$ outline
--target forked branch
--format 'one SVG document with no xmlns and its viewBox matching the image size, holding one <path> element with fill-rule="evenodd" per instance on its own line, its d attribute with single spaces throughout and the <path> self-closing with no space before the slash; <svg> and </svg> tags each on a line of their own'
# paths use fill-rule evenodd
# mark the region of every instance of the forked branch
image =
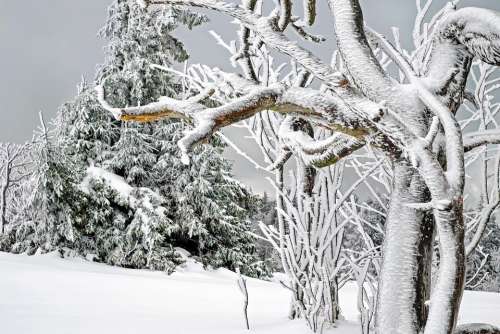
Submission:
<svg viewBox="0 0 500 334">
<path fill-rule="evenodd" d="M 113 107 L 106 101 L 104 87 L 99 85 L 96 89 L 98 100 L 104 108 L 112 113 L 119 120 L 148 122 L 166 118 L 185 119 L 194 122 L 194 128 L 186 133 L 184 138 L 179 141 L 179 146 L 181 150 L 184 162 L 188 162 L 187 154 L 193 146 L 209 139 L 213 133 L 222 128 L 251 117 L 264 110 L 270 110 L 285 114 L 306 118 L 334 130 L 362 140 L 367 135 L 374 130 L 373 125 L 382 115 L 382 109 L 374 104 L 377 110 L 354 110 L 342 100 L 330 94 L 321 92 L 311 89 L 296 87 L 288 87 L 278 84 L 267 87 L 263 87 L 249 84 L 244 95 L 218 107 L 206 107 L 200 101 L 207 97 L 213 92 L 210 90 L 192 98 L 183 101 L 163 96 L 158 102 L 136 107 L 118 108 Z"/>
</svg>

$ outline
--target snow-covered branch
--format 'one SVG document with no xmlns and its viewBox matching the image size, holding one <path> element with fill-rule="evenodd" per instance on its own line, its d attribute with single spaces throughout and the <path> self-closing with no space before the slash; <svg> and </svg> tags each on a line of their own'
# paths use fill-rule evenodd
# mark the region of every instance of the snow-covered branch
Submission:
<svg viewBox="0 0 500 334">
<path fill-rule="evenodd" d="M 280 30 L 274 19 L 274 16 L 261 16 L 245 8 L 235 4 L 222 1 L 204 0 L 157 0 L 150 3 L 153 4 L 166 4 L 197 7 L 205 8 L 217 11 L 223 13 L 240 21 L 242 25 L 256 33 L 267 46 L 289 56 L 303 66 L 321 80 L 332 87 L 346 85 L 344 77 L 309 51 L 303 48 L 296 43 L 289 40 Z"/>
<path fill-rule="evenodd" d="M 369 44 L 364 31 L 364 24 L 362 11 L 358 0 L 329 0 L 330 7 L 335 20 L 335 31 L 339 47 L 339 51 L 346 67 L 355 85 L 369 98 L 374 101 L 380 101 L 386 99 L 393 85 L 389 78 L 381 67 L 372 50 Z"/>
<path fill-rule="evenodd" d="M 218 107 L 206 107 L 199 101 L 213 92 L 201 93 L 202 97 L 195 97 L 182 101 L 167 97 L 163 97 L 157 102 L 137 107 L 116 108 L 109 105 L 105 98 L 104 86 L 96 87 L 98 98 L 102 106 L 113 114 L 117 119 L 127 121 L 152 121 L 163 118 L 179 118 L 192 120 L 195 126 L 192 130 L 187 132 L 185 136 L 178 144 L 185 158 L 188 151 L 195 145 L 210 138 L 212 134 L 221 128 L 239 122 L 265 110 L 270 110 L 285 114 L 303 117 L 315 121 L 332 129 L 361 139 L 370 132 L 374 122 L 378 120 L 383 112 L 379 107 L 374 110 L 354 110 L 342 100 L 330 94 L 321 92 L 311 89 L 295 87 L 288 87 L 278 84 L 267 87 L 258 86 L 249 84 L 245 89 L 247 94 Z M 378 106 L 374 103 L 371 107 Z"/>
<path fill-rule="evenodd" d="M 357 150 L 365 145 L 365 141 L 342 133 L 335 133 L 327 138 L 319 140 L 317 140 L 305 132 L 300 130 L 298 126 L 293 126 L 297 120 L 292 117 L 286 117 L 282 122 L 279 129 L 279 136 L 285 142 L 286 151 L 292 150 L 298 153 L 306 164 L 318 167 L 324 167 L 333 164 Z"/>
<path fill-rule="evenodd" d="M 464 134 L 464 151 L 467 152 L 485 145 L 492 144 L 500 144 L 500 131 L 496 129 L 492 130 L 487 130 L 479 132 Z"/>
<path fill-rule="evenodd" d="M 438 93 L 446 91 L 450 98 L 457 98 L 456 93 L 463 90 L 465 86 L 465 81 L 469 72 L 472 57 L 476 57 L 482 61 L 489 64 L 499 66 L 500 62 L 500 14 L 492 10 L 469 7 L 454 11 L 450 11 L 437 25 L 433 43 L 433 49 L 430 57 L 429 68 L 426 78 L 429 86 Z"/>
</svg>

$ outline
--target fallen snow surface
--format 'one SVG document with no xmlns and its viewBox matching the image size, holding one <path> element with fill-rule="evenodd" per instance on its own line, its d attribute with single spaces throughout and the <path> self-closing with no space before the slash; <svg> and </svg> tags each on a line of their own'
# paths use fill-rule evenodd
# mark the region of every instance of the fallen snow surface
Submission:
<svg viewBox="0 0 500 334">
<path fill-rule="evenodd" d="M 227 270 L 206 271 L 198 264 L 191 262 L 178 272 L 170 276 L 159 272 L 123 269 L 84 261 L 79 259 L 62 259 L 54 254 L 33 257 L 0 253 L 0 333 L 32 334 L 124 334 L 128 333 L 197 334 L 231 334 L 250 333 L 244 329 L 244 320 L 242 316 L 242 295 L 238 289 L 235 274 Z M 306 334 L 311 333 L 302 321 L 290 321 L 286 318 L 290 294 L 277 283 L 249 279 L 248 286 L 250 299 L 249 316 L 252 334 Z M 500 326 L 500 294 L 466 292 L 459 322 L 486 322 Z M 359 333 L 356 323 L 356 288 L 349 284 L 341 293 L 343 311 L 346 320 L 328 333 L 346 334 Z"/>
</svg>

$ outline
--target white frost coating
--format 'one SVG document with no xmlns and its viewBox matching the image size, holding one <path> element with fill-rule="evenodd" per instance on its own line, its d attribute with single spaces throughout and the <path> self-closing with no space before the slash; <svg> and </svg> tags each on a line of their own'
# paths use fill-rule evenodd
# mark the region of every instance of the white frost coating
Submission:
<svg viewBox="0 0 500 334">
<path fill-rule="evenodd" d="M 137 3 L 141 8 L 146 9 L 149 5 L 149 0 L 137 0 Z"/>
<path fill-rule="evenodd" d="M 358 1 L 344 0 L 328 0 L 332 13 L 335 18 L 335 31 L 339 50 L 347 69 L 355 84 L 365 95 L 373 101 L 379 102 L 382 100 L 387 100 L 391 95 L 391 91 L 393 84 L 386 73 L 384 72 L 369 45 L 364 32 L 364 24 L 360 6 Z"/>
<path fill-rule="evenodd" d="M 222 1 L 198 0 L 163 0 L 161 1 L 155 1 L 155 4 L 169 4 L 189 6 L 200 7 L 211 9 L 224 13 L 240 21 L 244 26 L 257 33 L 267 45 L 291 57 L 327 84 L 334 86 L 339 85 L 344 79 L 340 73 L 336 72 L 328 65 L 324 63 L 317 57 L 309 51 L 301 47 L 295 42 L 287 39 L 285 35 L 273 28 L 269 17 L 262 17 L 246 9 L 231 3 L 227 3 Z"/>
<path fill-rule="evenodd" d="M 468 133 L 464 135 L 464 149 L 466 152 L 479 147 L 483 146 L 487 144 L 500 144 L 500 130 L 496 129 L 494 130 L 490 130 L 473 133 Z"/>
<path fill-rule="evenodd" d="M 464 154 L 461 130 L 457 122 L 447 107 L 442 104 L 434 94 L 432 94 L 418 79 L 413 82 L 416 86 L 420 97 L 425 104 L 438 116 L 443 127 L 446 137 L 446 151 L 448 167 L 446 175 L 452 191 L 463 191 L 465 177 Z"/>
<path fill-rule="evenodd" d="M 127 183 L 124 178 L 108 171 L 102 168 L 94 166 L 87 167 L 87 173 L 84 179 L 82 180 L 81 187 L 83 191 L 88 193 L 91 180 L 94 179 L 99 179 L 104 180 L 107 185 L 117 192 L 121 199 L 128 201 L 134 188 Z"/>
<path fill-rule="evenodd" d="M 495 334 L 500 333 L 500 328 L 496 327 L 492 325 L 478 323 L 474 323 L 472 324 L 467 324 L 459 326 L 457 328 L 454 334 Z"/>
<path fill-rule="evenodd" d="M 455 189 L 462 189 L 465 172 L 463 164 L 463 148 L 461 131 L 458 124 L 449 111 L 435 95 L 431 93 L 426 85 L 427 81 L 422 82 L 415 74 L 411 67 L 401 54 L 380 35 L 374 32 L 370 32 L 379 39 L 386 52 L 393 57 L 398 65 L 404 72 L 410 82 L 414 87 L 422 101 L 433 111 L 435 115 L 439 118 L 440 122 L 433 120 L 427 136 L 424 140 L 428 147 L 437 134 L 439 123 L 443 125 L 447 141 L 446 146 L 448 165 L 447 176 L 451 186 Z"/>
<path fill-rule="evenodd" d="M 482 8 L 468 7 L 449 13 L 440 25 L 439 34 L 439 38 L 448 38 L 453 37 L 457 38 L 459 42 L 466 46 L 470 53 L 482 61 L 491 65 L 500 65 L 500 12 Z"/>
<path fill-rule="evenodd" d="M 446 73 L 441 72 L 445 69 L 451 69 L 456 66 L 459 53 L 459 50 L 448 48 L 444 48 L 435 53 L 439 56 L 431 64 L 437 71 L 433 71 L 432 67 L 426 84 L 434 88 L 439 86 L 439 80 L 429 81 L 433 77 L 442 81 L 446 81 L 452 75 L 456 75 L 453 69 Z M 465 149 L 468 150 L 481 145 L 498 142 L 496 136 L 492 135 L 477 135 L 477 136 L 466 138 Z M 434 111 L 441 109 L 441 115 L 445 115 L 448 111 L 443 108 L 442 104 L 435 99 L 426 89 L 419 88 L 421 96 Z M 460 154 L 461 146 L 458 134 L 447 138 L 448 143 L 455 152 L 452 151 L 449 155 L 457 157 L 452 161 L 458 161 L 460 165 Z M 455 183 L 463 177 L 456 165 L 452 164 L 449 169 L 448 178 L 451 182 L 460 187 L 460 183 Z M 428 327 L 429 333 L 433 333 L 439 330 L 436 324 L 440 323 L 439 316 L 443 316 L 442 312 L 437 311 L 434 315 L 435 319 L 430 319 Z M 489 52 L 486 58 L 489 57 L 489 61 L 494 58 L 497 51 L 492 49 L 495 45 L 497 43 L 496 36 L 491 36 L 490 40 L 491 44 L 486 43 L 489 50 Z M 444 268 L 443 273 L 448 273 L 448 276 L 455 275 L 454 269 L 455 264 L 448 262 L 447 265 L 443 265 Z M 473 45 L 468 45 L 469 51 L 473 53 L 476 52 L 476 55 L 482 51 L 482 49 L 473 51 L 476 46 L 473 42 L 467 41 Z M 491 23 L 489 28 L 481 27 L 484 30 L 481 33 L 491 30 Z M 436 304 L 441 304 L 446 303 L 444 299 L 438 301 Z M 497 15 L 492 16 L 490 12 L 490 16 L 487 21 L 492 18 L 495 20 Z M 453 256 L 455 255 L 447 252 L 447 256 Z M 486 60 L 484 54 L 479 56 Z M 470 37 L 479 37 L 481 36 L 468 36 Z M 458 154 L 453 153 L 458 152 Z M 491 210 L 486 210 L 487 212 Z"/>
<path fill-rule="evenodd" d="M 484 207 L 480 212 L 478 219 L 478 222 L 475 233 L 470 241 L 466 246 L 466 251 L 465 249 L 466 256 L 469 256 L 478 246 L 485 232 L 487 225 L 490 221 L 493 214 L 500 205 L 500 154 L 497 154 L 496 160 L 493 172 L 494 176 L 492 184 L 492 192 L 490 197 L 488 193 L 488 167 L 486 163 L 484 166 L 483 176 L 485 179 L 483 182 L 485 186 L 483 189 L 483 197 L 486 202 Z"/>
<path fill-rule="evenodd" d="M 208 108 L 198 103 L 200 96 L 181 101 L 167 97 L 163 97 L 157 102 L 138 107 L 118 108 L 111 107 L 106 101 L 103 86 L 96 87 L 101 105 L 121 120 L 141 120 L 148 117 L 152 119 L 163 118 L 187 118 L 193 120 L 195 127 L 185 132 L 185 136 L 178 142 L 182 155 L 183 164 L 189 162 L 187 154 L 193 146 L 208 139 L 215 132 L 222 127 L 239 122 L 265 110 L 274 110 L 281 113 L 304 116 L 349 134 L 354 133 L 363 136 L 357 129 L 370 127 L 382 115 L 382 110 L 378 104 L 370 103 L 365 103 L 362 109 L 352 108 L 341 99 L 333 95 L 306 88 L 288 87 L 277 83 L 268 87 L 258 86 L 240 78 L 236 82 L 247 94 L 218 107 Z M 205 96 L 212 94 L 213 90 L 209 89 L 210 93 L 205 91 L 198 95 Z"/>
<path fill-rule="evenodd" d="M 320 195 L 315 190 L 312 200 L 306 197 L 299 196 L 297 205 L 298 215 L 295 208 L 288 205 L 290 201 L 286 200 L 283 206 L 280 194 L 278 195 L 279 231 L 272 227 L 262 226 L 264 232 L 279 253 L 290 283 L 282 281 L 293 293 L 292 307 L 289 316 L 294 318 L 300 315 L 308 322 L 310 328 L 318 330 L 322 327 L 323 320 L 330 324 L 336 323 L 338 314 L 338 298 L 336 292 L 341 285 L 333 278 L 339 275 L 338 270 L 343 265 L 342 260 L 338 262 L 342 235 L 341 231 L 346 222 L 334 229 L 332 224 L 334 220 L 324 214 L 325 209 L 335 201 L 335 196 L 326 195 L 334 193 L 333 177 L 325 177 L 325 181 Z M 266 162 L 272 164 L 267 168 L 276 174 L 275 186 L 279 189 L 283 189 L 283 183 L 281 177 L 283 166 L 292 155 L 292 151 L 282 143 L 283 139 L 278 130 L 282 119 L 282 115 L 264 111 L 244 122 L 264 155 Z M 258 80 L 272 85 L 278 79 L 276 73 L 270 73 L 268 79 L 265 73 L 259 72 Z M 264 168 L 232 143 L 228 143 L 242 156 L 249 161 L 258 169 Z M 306 85 L 308 81 L 299 73 L 296 78 L 293 73 L 289 81 L 299 86 Z M 315 150 L 329 150 L 328 142 L 335 146 L 337 141 L 333 140 L 327 141 L 320 145 L 315 145 L 311 143 Z M 302 227 L 307 221 L 306 216 L 313 214 L 310 234 Z M 317 261 L 322 258 L 324 254 L 329 257 L 331 247 L 335 249 L 333 258 L 326 261 L 327 265 Z M 310 104 L 311 108 L 323 104 L 312 97 Z M 291 181 L 294 187 L 303 190 L 299 179 Z M 295 94 L 304 101 L 309 99 L 309 94 Z M 301 222 L 295 222 L 284 217 L 299 217 Z M 303 174 L 304 167 L 302 163 L 297 173 Z M 226 103 L 227 96 L 222 96 L 220 103 Z M 314 202 L 314 213 L 309 211 L 310 205 Z M 266 58 L 254 58 L 254 64 L 261 60 Z M 290 230 L 290 236 L 286 235 L 286 229 Z M 229 52 L 237 52 L 228 47 Z M 199 85 L 199 80 L 195 81 L 194 85 Z M 302 151 L 296 153 L 306 156 Z M 294 117 L 287 117 L 284 119 L 294 119 Z M 317 187 L 324 182 L 318 182 Z M 222 45 L 226 43 L 219 40 Z M 330 190 L 324 189 L 331 186 Z M 271 67 L 270 72 L 275 70 Z M 302 247 L 303 242 L 306 246 Z"/>
<path fill-rule="evenodd" d="M 103 108 L 113 114 L 116 119 L 120 120 L 127 116 L 132 117 L 134 116 L 164 114 L 163 118 L 176 118 L 185 119 L 192 113 L 202 110 L 204 107 L 197 103 L 192 101 L 181 101 L 166 97 L 161 97 L 158 101 L 143 106 L 122 108 L 113 107 L 105 100 L 105 93 L 103 85 L 98 85 L 95 89 L 97 93 L 97 97 L 99 102 Z"/>
<path fill-rule="evenodd" d="M 428 68 L 425 80 L 428 87 L 434 92 L 448 91 L 445 96 L 446 104 L 451 103 L 455 105 L 461 103 L 472 58 L 476 58 L 488 64 L 500 66 L 500 14 L 495 11 L 479 8 L 469 7 L 454 11 L 448 12 L 446 16 L 440 20 L 436 28 L 432 52 L 430 53 Z"/>
<path fill-rule="evenodd" d="M 104 183 L 117 193 L 118 197 L 123 201 L 128 203 L 132 209 L 138 209 L 137 214 L 143 215 L 144 219 L 148 221 L 148 217 L 144 210 L 154 211 L 157 215 L 163 215 L 165 210 L 162 206 L 154 206 L 151 202 L 152 197 L 159 202 L 162 202 L 160 195 L 148 188 L 135 188 L 129 185 L 124 178 L 102 168 L 94 166 L 88 166 L 86 175 L 80 184 L 80 188 L 86 193 L 88 194 L 90 190 L 92 180 L 94 179 L 104 181 Z"/>
<path fill-rule="evenodd" d="M 307 165 L 323 166 L 332 164 L 340 159 L 365 145 L 364 141 L 355 138 L 341 133 L 336 133 L 327 138 L 318 140 L 313 138 L 309 135 L 302 131 L 294 130 L 293 127 L 294 117 L 286 117 L 280 125 L 278 133 L 279 137 L 283 140 L 286 147 L 298 153 Z M 286 149 L 282 158 L 289 156 Z M 282 164 L 278 159 L 277 163 Z"/>
<path fill-rule="evenodd" d="M 431 147 L 439 131 L 440 127 L 440 121 L 438 117 L 434 116 L 432 120 L 432 122 L 427 135 L 424 140 L 425 142 L 426 147 Z"/>
<path fill-rule="evenodd" d="M 271 168 L 265 167 L 261 165 L 258 163 L 246 153 L 240 149 L 237 145 L 226 136 L 222 133 L 218 133 L 218 136 L 226 142 L 229 146 L 235 150 L 237 154 L 241 156 L 251 163 L 256 169 L 261 170 L 268 172 L 273 169 Z"/>
<path fill-rule="evenodd" d="M 448 163 L 447 177 L 451 187 L 455 190 L 462 189 L 464 180 L 465 173 L 463 153 L 462 135 L 458 124 L 449 111 L 435 95 L 431 93 L 426 85 L 428 81 L 422 82 L 414 73 L 413 69 L 399 52 L 379 34 L 372 32 L 370 33 L 377 37 L 380 41 L 386 52 L 393 57 L 398 65 L 404 72 L 407 78 L 414 87 L 422 101 L 433 111 L 435 115 L 439 118 L 440 122 L 433 120 L 427 136 L 424 140 L 428 148 L 437 134 L 439 123 L 443 124 L 444 129 L 447 140 L 446 147 Z"/>
<path fill-rule="evenodd" d="M 417 87 L 420 97 L 429 108 L 439 116 L 446 134 L 446 151 L 448 168 L 447 177 L 451 190 L 450 195 L 460 202 L 463 191 L 465 173 L 464 166 L 464 147 L 462 141 L 461 130 L 451 113 L 430 90 L 437 91 L 445 89 L 449 91 L 447 98 L 453 103 L 457 103 L 456 91 L 463 91 L 470 61 L 470 55 L 477 57 L 486 62 L 496 65 L 500 64 L 500 46 L 498 38 L 500 18 L 498 14 L 491 11 L 473 8 L 467 8 L 449 14 L 439 25 L 426 83 L 421 83 L 419 79 L 413 82 Z M 456 311 L 460 301 L 462 285 L 464 253 L 463 244 L 463 226 L 460 226 L 461 204 L 449 212 L 440 211 L 435 213 L 440 237 L 440 246 L 442 253 L 438 279 L 432 298 L 425 333 L 447 333 L 454 326 L 456 319 Z M 463 46 L 454 44 L 457 39 Z M 462 51 L 464 45 L 468 52 Z"/>
</svg>

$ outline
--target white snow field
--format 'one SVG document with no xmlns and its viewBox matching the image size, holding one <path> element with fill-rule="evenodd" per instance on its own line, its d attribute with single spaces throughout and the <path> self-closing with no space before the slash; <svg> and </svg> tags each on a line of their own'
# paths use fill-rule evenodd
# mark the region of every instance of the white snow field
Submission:
<svg viewBox="0 0 500 334">
<path fill-rule="evenodd" d="M 76 259 L 61 259 L 55 254 L 31 257 L 23 255 L 0 253 L 0 334 L 124 334 L 128 333 L 196 334 L 229 334 L 250 333 L 244 329 L 244 319 L 242 315 L 242 295 L 237 286 L 235 274 L 227 270 L 206 271 L 198 264 L 191 262 L 178 272 L 170 276 L 160 272 L 123 269 Z M 250 299 L 249 310 L 251 333 L 260 334 L 306 334 L 311 333 L 302 321 L 288 321 L 287 316 L 289 292 L 277 283 L 249 279 L 248 286 Z M 486 322 L 500 326 L 500 294 L 466 292 L 459 322 Z M 350 284 L 341 293 L 342 308 L 346 320 L 328 333 L 347 334 L 358 333 L 356 305 L 356 288 Z"/>
</svg>

